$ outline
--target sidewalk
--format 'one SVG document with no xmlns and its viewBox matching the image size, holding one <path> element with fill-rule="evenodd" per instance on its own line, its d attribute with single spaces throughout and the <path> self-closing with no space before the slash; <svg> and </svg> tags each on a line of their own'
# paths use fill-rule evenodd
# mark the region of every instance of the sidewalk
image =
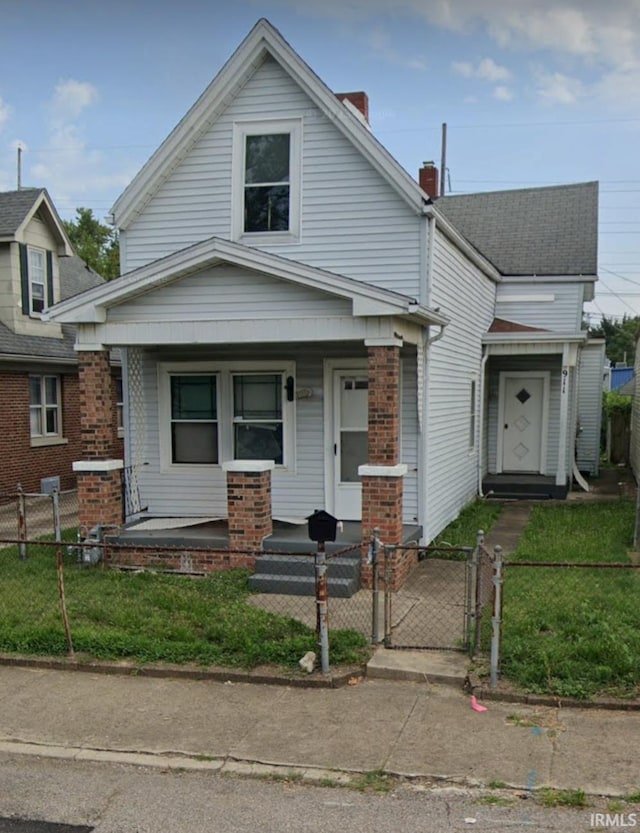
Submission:
<svg viewBox="0 0 640 833">
<path fill-rule="evenodd" d="M 486 713 L 473 711 L 469 697 L 455 687 L 370 679 L 339 689 L 305 689 L 251 684 L 169 679 L 5 667 L 0 668 L 0 753 L 27 754 L 90 761 L 103 760 L 180 769 L 200 769 L 238 773 L 296 772 L 308 780 L 344 780 L 346 774 L 382 770 L 390 774 L 478 785 L 499 781 L 525 791 L 543 786 L 612 795 L 627 794 L 640 788 L 637 758 L 630 739 L 637 735 L 638 713 L 557 708 L 488 702 Z"/>
</svg>

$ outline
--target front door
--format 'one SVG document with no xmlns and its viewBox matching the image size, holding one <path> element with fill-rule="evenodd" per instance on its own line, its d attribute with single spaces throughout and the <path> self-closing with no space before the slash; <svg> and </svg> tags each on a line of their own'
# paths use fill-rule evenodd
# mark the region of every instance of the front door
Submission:
<svg viewBox="0 0 640 833">
<path fill-rule="evenodd" d="M 546 432 L 545 419 L 548 378 L 546 374 L 532 374 L 511 375 L 501 373 L 501 426 L 499 448 L 500 456 L 498 469 L 503 472 L 544 473 L 546 453 Z"/>
<path fill-rule="evenodd" d="M 358 467 L 368 462 L 368 380 L 366 371 L 335 370 L 333 379 L 334 423 L 334 513 L 340 520 L 360 520 L 362 516 L 361 511 L 362 493 Z"/>
</svg>

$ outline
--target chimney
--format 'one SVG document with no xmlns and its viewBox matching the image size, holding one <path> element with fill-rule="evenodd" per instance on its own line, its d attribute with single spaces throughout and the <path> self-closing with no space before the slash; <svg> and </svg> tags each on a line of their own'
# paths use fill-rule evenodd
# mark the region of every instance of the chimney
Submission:
<svg viewBox="0 0 640 833">
<path fill-rule="evenodd" d="M 367 124 L 369 123 L 369 108 L 368 97 L 366 93 L 362 91 L 357 91 L 358 92 L 335 93 L 336 97 L 343 102 L 347 99 L 353 107 L 360 113 Z"/>
<path fill-rule="evenodd" d="M 425 161 L 419 171 L 419 186 L 433 199 L 437 199 L 439 195 L 439 180 L 438 171 L 433 161 Z"/>
</svg>

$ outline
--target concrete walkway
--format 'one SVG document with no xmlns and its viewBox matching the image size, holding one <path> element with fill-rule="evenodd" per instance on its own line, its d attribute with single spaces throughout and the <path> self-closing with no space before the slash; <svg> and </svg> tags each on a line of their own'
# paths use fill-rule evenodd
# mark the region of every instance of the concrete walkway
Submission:
<svg viewBox="0 0 640 833">
<path fill-rule="evenodd" d="M 310 689 L 237 683 L 152 678 L 7 667 L 0 668 L 0 752 L 89 761 L 111 761 L 172 769 L 198 769 L 251 774 L 295 771 L 310 780 L 343 780 L 356 773 L 381 770 L 391 774 L 476 785 L 499 781 L 515 788 L 529 790 L 544 786 L 613 795 L 629 794 L 640 786 L 637 755 L 631 739 L 638 736 L 638 713 L 554 708 L 489 702 L 483 714 L 472 709 L 469 697 L 454 687 L 369 679 L 338 689 Z"/>
</svg>

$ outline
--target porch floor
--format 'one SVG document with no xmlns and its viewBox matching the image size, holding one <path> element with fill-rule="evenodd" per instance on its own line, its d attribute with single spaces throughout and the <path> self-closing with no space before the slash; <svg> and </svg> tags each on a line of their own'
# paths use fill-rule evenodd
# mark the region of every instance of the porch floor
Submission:
<svg viewBox="0 0 640 833">
<path fill-rule="evenodd" d="M 155 519 L 154 528 L 147 528 L 144 523 L 147 519 L 141 518 L 123 529 L 114 541 L 119 544 L 146 546 L 179 547 L 195 547 L 217 549 L 227 549 L 229 545 L 228 525 L 226 519 L 208 520 L 198 523 L 191 523 L 192 519 L 184 518 L 185 526 L 178 527 L 174 526 L 175 519 L 167 519 L 166 527 L 162 528 L 162 519 Z M 273 534 L 264 540 L 263 552 L 307 553 L 316 551 L 317 544 L 309 540 L 306 522 L 302 524 L 273 520 Z M 326 543 L 326 552 L 330 553 L 362 543 L 362 523 L 357 521 L 345 521 L 336 541 Z M 423 530 L 419 525 L 407 524 L 403 526 L 403 543 L 418 543 Z"/>
<path fill-rule="evenodd" d="M 483 478 L 482 487 L 485 498 L 502 499 L 565 499 L 568 491 L 568 483 L 564 485 L 556 485 L 555 477 L 536 474 L 510 473 L 487 475 Z"/>
</svg>

